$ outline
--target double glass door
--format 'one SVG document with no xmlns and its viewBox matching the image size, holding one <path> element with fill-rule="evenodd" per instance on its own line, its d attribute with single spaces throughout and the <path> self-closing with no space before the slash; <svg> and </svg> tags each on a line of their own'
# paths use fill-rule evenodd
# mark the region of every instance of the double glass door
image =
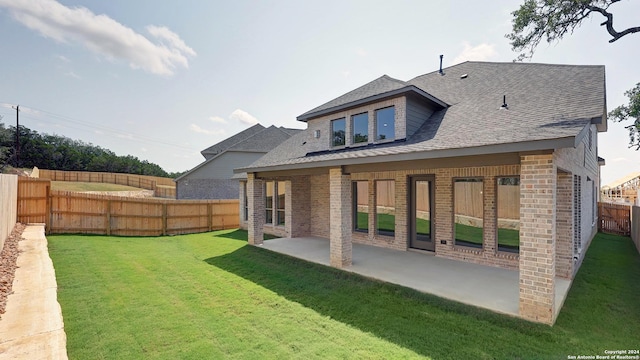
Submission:
<svg viewBox="0 0 640 360">
<path fill-rule="evenodd" d="M 434 195 L 434 180 L 433 176 L 410 177 L 410 194 L 409 209 L 410 231 L 410 247 L 423 250 L 435 251 L 435 239 L 433 235 L 433 221 Z"/>
</svg>

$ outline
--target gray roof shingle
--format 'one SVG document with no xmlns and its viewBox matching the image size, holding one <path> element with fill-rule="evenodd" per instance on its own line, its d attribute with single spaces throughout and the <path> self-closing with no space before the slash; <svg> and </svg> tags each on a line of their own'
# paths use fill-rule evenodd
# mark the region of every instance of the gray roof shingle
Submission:
<svg viewBox="0 0 640 360">
<path fill-rule="evenodd" d="M 301 129 L 294 129 L 272 126 L 265 128 L 261 124 L 257 124 L 202 151 L 205 156 L 206 160 L 174 180 L 178 181 L 213 161 L 222 154 L 229 151 L 266 153 L 284 142 L 292 136 L 302 131 Z"/>
<path fill-rule="evenodd" d="M 552 145 L 548 141 L 565 141 L 562 146 L 571 146 L 571 140 L 580 134 L 587 124 L 597 121 L 606 121 L 605 84 L 605 66 L 586 66 L 514 63 L 466 62 L 445 69 L 444 77 L 435 71 L 404 82 L 385 76 L 312 110 L 308 114 L 345 105 L 366 97 L 374 96 L 376 91 L 388 91 L 395 87 L 414 86 L 449 105 L 431 116 L 422 127 L 406 140 L 383 145 L 317 153 L 311 153 L 303 143 L 315 140 L 310 131 L 304 131 L 290 138 L 242 171 L 254 169 L 309 167 L 346 164 L 356 159 L 369 158 L 373 162 L 396 155 L 419 158 L 446 156 L 456 149 L 472 153 L 480 153 L 492 147 L 513 144 L 525 144 L 539 146 L 558 146 L 557 142 Z M 500 109 L 505 95 L 508 110 Z"/>
<path fill-rule="evenodd" d="M 252 136 L 264 130 L 264 126 L 258 123 L 232 136 L 201 151 L 201 154 L 207 159 L 221 152 L 238 143 L 243 141 Z"/>
</svg>

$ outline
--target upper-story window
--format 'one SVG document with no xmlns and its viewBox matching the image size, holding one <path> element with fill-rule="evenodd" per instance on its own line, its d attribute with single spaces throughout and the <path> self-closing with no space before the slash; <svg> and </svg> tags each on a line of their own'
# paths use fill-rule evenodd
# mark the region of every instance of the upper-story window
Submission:
<svg viewBox="0 0 640 360">
<path fill-rule="evenodd" d="M 376 123 L 376 140 L 395 140 L 395 107 L 386 107 L 388 108 L 379 109 L 375 111 Z"/>
<path fill-rule="evenodd" d="M 368 143 L 368 113 L 363 113 L 351 116 L 353 134 L 352 144 L 364 143 Z"/>
<path fill-rule="evenodd" d="M 331 120 L 331 146 L 344 146 L 346 143 L 346 123 L 345 118 L 339 118 L 341 119 Z"/>
</svg>

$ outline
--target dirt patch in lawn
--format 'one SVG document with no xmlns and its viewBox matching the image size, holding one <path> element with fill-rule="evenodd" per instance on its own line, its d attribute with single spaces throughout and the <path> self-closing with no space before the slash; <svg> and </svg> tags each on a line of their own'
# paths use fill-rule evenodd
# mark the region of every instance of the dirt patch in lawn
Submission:
<svg viewBox="0 0 640 360">
<path fill-rule="evenodd" d="M 22 233 L 27 226 L 18 222 L 9 237 L 6 240 L 0 256 L 0 315 L 5 313 L 7 298 L 11 293 L 16 269 L 17 258 L 19 254 L 18 243 L 22 239 Z"/>
</svg>

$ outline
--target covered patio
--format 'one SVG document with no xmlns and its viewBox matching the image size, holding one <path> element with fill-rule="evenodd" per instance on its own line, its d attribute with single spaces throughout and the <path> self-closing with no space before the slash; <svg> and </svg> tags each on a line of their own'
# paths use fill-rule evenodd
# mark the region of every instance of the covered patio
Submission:
<svg viewBox="0 0 640 360">
<path fill-rule="evenodd" d="M 505 269 L 438 257 L 430 253 L 410 251 L 401 251 L 354 243 L 352 265 L 342 269 L 371 278 L 403 286 L 451 300 L 509 315 L 519 317 L 519 271 Z M 298 238 L 281 238 L 265 241 L 260 247 L 315 263 L 330 266 L 329 239 L 317 237 L 300 237 Z M 562 306 L 571 285 L 571 280 L 555 277 L 555 318 Z"/>
</svg>

